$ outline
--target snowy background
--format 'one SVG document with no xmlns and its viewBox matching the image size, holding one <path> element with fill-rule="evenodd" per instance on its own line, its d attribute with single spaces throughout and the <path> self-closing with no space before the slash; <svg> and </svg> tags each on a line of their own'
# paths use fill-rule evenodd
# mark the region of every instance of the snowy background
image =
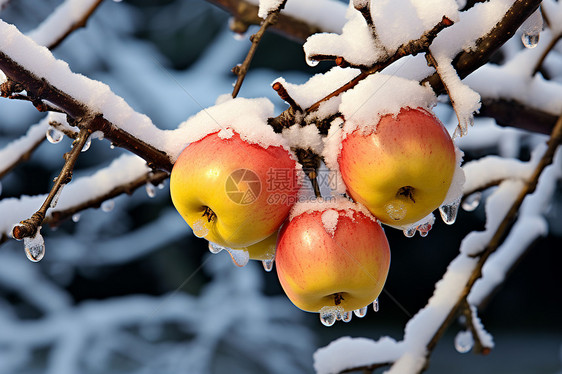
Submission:
<svg viewBox="0 0 562 374">
<path fill-rule="evenodd" d="M 167 182 L 139 189 L 130 196 L 121 196 L 97 209 L 86 210 L 55 230 L 43 227 L 47 254 L 39 264 L 26 260 L 22 243 L 10 240 L 0 246 L 0 373 L 26 373 L 313 373 L 313 353 L 341 336 L 361 337 L 376 340 L 385 335 L 401 341 L 405 324 L 425 305 L 469 232 L 486 228 L 484 203 L 472 212 L 461 210 L 453 227 L 438 221 L 427 238 L 406 238 L 401 231 L 386 229 L 392 249 L 392 265 L 378 313 L 370 311 L 365 318 L 327 328 L 320 325 L 317 315 L 298 311 L 283 294 L 274 273 L 265 273 L 259 263 L 252 262 L 241 270 L 233 265 L 226 254 L 210 256 L 203 241 L 195 238 L 171 204 Z M 201 0 L 139 1 L 105 1 L 88 21 L 87 28 L 76 31 L 52 52 L 70 65 L 71 70 L 107 84 L 136 111 L 147 115 L 160 129 L 173 129 L 190 116 L 215 103 L 217 96 L 231 92 L 235 77 L 229 70 L 244 59 L 250 42 L 228 30 L 228 14 Z M 531 228 L 511 240 L 521 243 L 524 235 L 535 241 L 527 255 L 478 315 L 494 339 L 494 348 L 488 356 L 457 353 L 454 338 L 465 326 L 453 324 L 432 355 L 428 373 L 562 373 L 561 275 L 562 198 L 559 173 L 551 172 L 551 182 L 527 208 L 526 218 L 540 215 L 545 220 L 520 223 Z M 294 84 L 305 83 L 313 74 L 328 70 L 332 65 L 307 66 L 302 45 L 268 32 L 262 43 L 239 95 L 246 97 L 268 97 L 276 106 L 277 114 L 287 107 L 269 85 L 279 77 Z M 458 144 L 465 153 L 465 162 L 490 154 L 529 162 L 532 151 L 548 137 L 496 125 L 488 118 L 475 118 L 475 125 Z M 0 203 L 14 196 L 45 194 L 63 162 L 62 155 L 71 145 L 67 138 L 55 144 L 44 142 L 28 160 L 0 180 Z M 37 112 L 30 103 L 0 99 L 0 149 L 26 133 L 34 123 L 42 133 L 46 132 L 45 115 Z M 29 33 L 61 2 L 57 1 L 0 1 L 0 18 Z M 90 148 L 79 159 L 74 179 L 90 175 L 127 152 L 95 138 Z M 469 84 L 484 96 L 518 93 L 515 80 L 489 69 Z M 435 110 L 452 134 L 458 119 L 444 99 Z M 562 50 L 560 46 L 544 64 L 559 82 Z M 493 170 L 526 175 L 529 169 L 514 160 Z M 523 48 L 519 34 L 504 47 L 504 56 L 515 56 Z M 516 77 L 531 57 L 522 56 L 509 67 Z M 340 340 L 342 351 L 352 360 L 353 343 Z M 322 364 L 331 362 L 319 350 L 315 369 L 323 373 Z M 539 82 L 528 88 L 539 90 L 546 90 Z M 11 224 L 3 210 L 2 225 Z M 357 342 L 359 354 L 369 349 Z M 401 351 L 389 343 L 388 351 Z M 481 173 L 483 167 L 474 166 L 475 173 Z"/>
</svg>

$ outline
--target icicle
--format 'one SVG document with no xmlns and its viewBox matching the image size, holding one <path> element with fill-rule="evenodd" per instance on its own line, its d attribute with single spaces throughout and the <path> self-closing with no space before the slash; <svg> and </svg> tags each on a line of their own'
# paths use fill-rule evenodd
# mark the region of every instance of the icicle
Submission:
<svg viewBox="0 0 562 374">
<path fill-rule="evenodd" d="M 63 138 L 63 133 L 57 129 L 52 127 L 50 127 L 46 132 L 46 137 L 48 141 L 52 144 L 56 144 L 60 142 Z"/>
<path fill-rule="evenodd" d="M 347 323 L 351 321 L 353 316 L 353 312 L 349 311 L 348 312 L 344 312 L 341 318 L 342 321 Z"/>
<path fill-rule="evenodd" d="M 361 318 L 365 317 L 365 316 L 367 312 L 368 306 L 366 306 L 359 309 L 354 310 L 354 314 L 358 317 Z"/>
<path fill-rule="evenodd" d="M 76 223 L 79 222 L 79 221 L 81 217 L 80 213 L 74 213 L 76 214 L 72 215 L 72 221 Z"/>
<path fill-rule="evenodd" d="M 374 312 L 378 312 L 379 310 L 379 303 L 378 298 L 374 300 L 372 304 Z"/>
<path fill-rule="evenodd" d="M 197 237 L 202 238 L 209 234 L 209 230 L 209 226 L 208 228 L 209 223 L 207 219 L 205 217 L 201 217 L 193 223 L 192 228 L 193 234 Z"/>
<path fill-rule="evenodd" d="M 454 202 L 448 205 L 443 205 L 439 208 L 440 214 L 442 219 L 446 224 L 451 225 L 455 223 L 458 211 L 458 208 L 460 203 L 460 199 L 459 199 Z"/>
<path fill-rule="evenodd" d="M 474 340 L 471 332 L 467 330 L 463 330 L 465 331 L 459 331 L 455 338 L 454 343 L 455 349 L 460 353 L 466 353 L 473 349 L 474 344 Z"/>
<path fill-rule="evenodd" d="M 326 306 L 322 308 L 319 311 L 321 323 L 325 326 L 329 327 L 333 325 L 336 321 L 338 317 L 339 314 L 340 318 L 343 313 L 343 308 L 341 307 L 330 306 Z"/>
<path fill-rule="evenodd" d="M 213 254 L 217 254 L 221 252 L 221 251 L 225 249 L 226 248 L 218 244 L 211 242 L 210 241 L 208 247 L 210 252 Z"/>
<path fill-rule="evenodd" d="M 151 183 L 147 183 L 145 187 L 146 192 L 149 198 L 154 198 L 156 195 L 156 190 L 155 186 Z"/>
<path fill-rule="evenodd" d="M 115 206 L 115 204 L 114 200 L 106 200 L 101 204 L 101 208 L 103 212 L 109 212 L 113 210 Z"/>
<path fill-rule="evenodd" d="M 403 230 L 404 235 L 408 238 L 412 238 L 415 234 L 417 230 L 417 226 L 413 225 L 415 226 L 411 226 Z"/>
<path fill-rule="evenodd" d="M 50 207 L 51 209 L 55 208 L 58 202 L 63 189 L 65 185 L 66 184 L 62 184 L 58 190 L 56 192 L 51 202 Z"/>
<path fill-rule="evenodd" d="M 271 259 L 262 260 L 262 264 L 266 272 L 271 272 L 273 268 L 274 260 L 273 258 Z"/>
<path fill-rule="evenodd" d="M 417 231 L 418 231 L 421 237 L 426 237 L 431 229 L 432 229 L 432 225 L 429 223 L 424 223 L 426 224 L 422 224 L 417 227 Z"/>
<path fill-rule="evenodd" d="M 524 46 L 531 49 L 536 47 L 539 41 L 540 33 L 543 27 L 543 20 L 542 15 L 540 9 L 537 9 L 532 15 L 525 20 L 521 27 L 522 33 L 521 39 Z"/>
<path fill-rule="evenodd" d="M 89 137 L 88 138 L 84 144 L 83 148 L 82 148 L 81 152 L 85 152 L 90 148 L 91 144 L 91 136 Z"/>
<path fill-rule="evenodd" d="M 24 238 L 24 246 L 26 255 L 29 260 L 33 262 L 38 262 L 44 257 L 45 253 L 45 245 L 44 240 L 40 232 L 41 227 L 39 227 L 36 234 L 33 238 L 28 237 Z"/>
<path fill-rule="evenodd" d="M 397 221 L 402 219 L 406 216 L 407 212 L 407 210 L 406 206 L 402 201 L 398 200 L 393 200 L 389 202 L 384 206 L 386 212 L 392 219 Z"/>
<path fill-rule="evenodd" d="M 245 250 L 241 249 L 237 249 L 227 248 L 225 247 L 226 251 L 227 250 L 231 257 L 234 264 L 239 267 L 244 267 L 249 261 L 249 252 Z"/>
<path fill-rule="evenodd" d="M 462 203 L 462 208 L 466 211 L 473 211 L 479 206 L 481 199 L 482 195 L 481 192 L 476 192 L 466 197 Z"/>
</svg>

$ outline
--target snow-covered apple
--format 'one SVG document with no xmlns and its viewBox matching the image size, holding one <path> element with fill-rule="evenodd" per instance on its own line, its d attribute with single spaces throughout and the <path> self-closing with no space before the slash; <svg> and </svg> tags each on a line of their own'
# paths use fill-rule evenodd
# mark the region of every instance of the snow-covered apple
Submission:
<svg viewBox="0 0 562 374">
<path fill-rule="evenodd" d="M 378 297 L 386 281 L 390 263 L 390 252 L 388 242 L 381 226 L 364 208 L 350 208 L 351 201 L 343 206 L 332 206 L 322 209 L 320 205 L 295 216 L 285 223 L 279 235 L 276 256 L 276 267 L 279 280 L 289 299 L 300 309 L 311 312 L 329 313 L 333 316 L 362 309 L 370 304 Z"/>
<path fill-rule="evenodd" d="M 231 248 L 241 248 L 250 246 L 267 238 L 275 233 L 287 216 L 298 192 L 298 179 L 295 170 L 297 163 L 285 148 L 278 146 L 263 146 L 245 141 L 236 133 L 228 138 L 222 138 L 216 133 L 212 133 L 186 147 L 175 162 L 170 179 L 170 186 L 172 201 L 178 211 L 193 230 L 195 234 L 221 246 Z"/>
<path fill-rule="evenodd" d="M 348 193 L 354 199 L 368 208 L 370 212 L 382 222 L 391 226 L 404 227 L 423 218 L 442 204 L 448 192 L 456 167 L 455 147 L 449 134 L 440 121 L 429 111 L 419 108 L 402 108 L 398 114 L 382 116 L 373 132 L 366 134 L 360 129 L 349 134 L 342 142 L 341 152 L 338 159 L 339 168 Z"/>
</svg>

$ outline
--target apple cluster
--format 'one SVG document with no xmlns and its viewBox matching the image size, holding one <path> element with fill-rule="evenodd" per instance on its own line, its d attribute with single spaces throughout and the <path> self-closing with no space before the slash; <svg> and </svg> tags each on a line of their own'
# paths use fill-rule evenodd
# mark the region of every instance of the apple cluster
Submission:
<svg viewBox="0 0 562 374">
<path fill-rule="evenodd" d="M 455 147 L 449 134 L 435 115 L 426 109 L 403 107 L 398 113 L 381 116 L 373 131 L 355 130 L 342 139 L 337 162 L 338 171 L 345 186 L 345 193 L 299 201 L 299 191 L 306 181 L 302 180 L 302 167 L 288 146 L 256 144 L 233 128 L 226 137 L 222 131 L 212 131 L 189 144 L 179 155 L 172 171 L 170 188 L 173 204 L 197 236 L 208 240 L 211 252 L 228 251 L 236 265 L 243 266 L 251 259 L 262 261 L 266 270 L 271 271 L 275 260 L 277 274 L 284 291 L 295 306 L 305 311 L 319 313 L 323 325 L 330 326 L 337 320 L 350 321 L 353 314 L 363 318 L 369 305 L 377 306 L 377 299 L 384 286 L 390 266 L 390 249 L 382 224 L 404 230 L 408 237 L 418 230 L 424 237 L 433 223 L 433 210 L 443 206 L 457 166 Z"/>
</svg>

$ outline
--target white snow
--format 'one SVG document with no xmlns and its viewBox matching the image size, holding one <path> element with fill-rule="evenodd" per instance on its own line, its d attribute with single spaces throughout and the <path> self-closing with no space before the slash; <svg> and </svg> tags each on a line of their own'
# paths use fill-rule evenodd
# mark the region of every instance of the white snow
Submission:
<svg viewBox="0 0 562 374">
<path fill-rule="evenodd" d="M 302 126 L 295 125 L 288 128 L 283 129 L 282 133 L 283 137 L 291 147 L 298 147 L 302 149 L 309 149 L 317 154 L 321 154 L 323 147 L 323 138 L 319 133 L 318 128 L 313 124 Z"/>
<path fill-rule="evenodd" d="M 25 135 L 11 142 L 0 149 L 0 171 L 4 170 L 14 164 L 18 160 L 29 150 L 36 144 L 44 139 L 47 129 L 49 128 L 50 116 L 47 116 L 38 123 L 30 127 Z"/>
<path fill-rule="evenodd" d="M 271 13 L 278 10 L 285 0 L 259 0 L 259 6 L 258 15 L 259 17 L 264 19 Z"/>
<path fill-rule="evenodd" d="M 378 222 L 364 206 L 355 203 L 346 198 L 339 196 L 334 196 L 328 199 L 307 199 L 304 201 L 300 201 L 295 204 L 291 210 L 289 218 L 291 220 L 302 214 L 309 214 L 315 212 L 324 212 L 327 210 L 334 210 L 338 212 L 341 212 L 346 216 L 352 219 L 355 212 L 358 212 L 369 218 L 375 222 Z M 334 226 L 333 221 L 328 226 L 328 228 Z M 328 216 L 333 219 L 335 216 Z"/>
<path fill-rule="evenodd" d="M 326 232 L 333 236 L 335 233 L 337 227 L 339 216 L 339 212 L 336 210 L 330 209 L 328 209 L 322 212 L 321 218 L 324 228 Z"/>
<path fill-rule="evenodd" d="M 461 166 L 463 159 L 464 154 L 456 144 L 455 145 L 456 166 L 450 186 L 442 205 L 449 205 L 461 198 L 463 193 L 463 188 L 466 182 L 466 179 L 464 170 Z"/>
</svg>

